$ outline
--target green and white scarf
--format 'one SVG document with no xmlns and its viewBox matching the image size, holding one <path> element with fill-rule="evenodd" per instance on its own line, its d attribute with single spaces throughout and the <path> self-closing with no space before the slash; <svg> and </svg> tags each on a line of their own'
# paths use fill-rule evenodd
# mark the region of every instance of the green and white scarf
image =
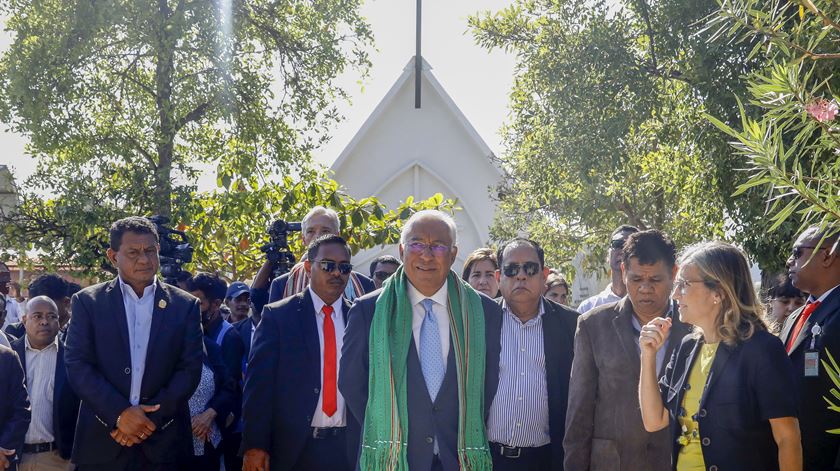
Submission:
<svg viewBox="0 0 840 471">
<path fill-rule="evenodd" d="M 401 266 L 383 285 L 383 289 L 377 300 L 369 338 L 369 392 L 364 424 L 363 443 L 360 466 L 364 471 L 408 471 L 407 451 L 408 433 L 407 388 L 406 383 L 407 357 L 412 337 L 412 306 L 408 296 L 408 280 Z M 447 280 L 449 325 L 455 355 L 459 406 L 457 453 L 461 471 L 477 471 L 492 470 L 492 463 L 486 437 L 484 419 L 485 324 L 482 302 L 478 294 L 451 270 Z"/>
</svg>

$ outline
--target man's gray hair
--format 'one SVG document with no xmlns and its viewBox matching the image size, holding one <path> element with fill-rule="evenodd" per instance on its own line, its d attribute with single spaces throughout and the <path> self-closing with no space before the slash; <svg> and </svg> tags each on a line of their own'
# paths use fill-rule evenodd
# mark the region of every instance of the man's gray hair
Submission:
<svg viewBox="0 0 840 471">
<path fill-rule="evenodd" d="M 301 223 L 301 227 L 303 232 L 305 233 L 309 222 L 313 217 L 318 216 L 325 215 L 334 221 L 336 230 L 338 233 L 340 230 L 340 223 L 338 215 L 336 211 L 332 209 L 321 206 L 315 206 L 305 215 Z"/>
<path fill-rule="evenodd" d="M 52 299 L 47 296 L 42 295 L 40 296 L 36 296 L 29 299 L 24 305 L 24 314 L 28 314 L 31 310 L 30 306 L 40 302 L 46 303 L 50 305 L 54 309 L 57 314 L 58 312 L 58 307 L 56 303 Z"/>
<path fill-rule="evenodd" d="M 445 223 L 449 228 L 452 242 L 452 246 L 457 246 L 457 229 L 455 221 L 452 216 L 439 210 L 422 210 L 413 214 L 403 225 L 400 238 L 400 243 L 405 244 L 407 236 L 411 230 L 413 225 L 420 220 L 429 219 L 437 220 Z"/>
</svg>

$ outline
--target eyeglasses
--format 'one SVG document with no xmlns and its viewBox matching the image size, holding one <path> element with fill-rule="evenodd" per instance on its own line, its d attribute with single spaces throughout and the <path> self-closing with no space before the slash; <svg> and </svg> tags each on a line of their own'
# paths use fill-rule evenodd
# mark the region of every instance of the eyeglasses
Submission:
<svg viewBox="0 0 840 471">
<path fill-rule="evenodd" d="M 379 280 L 383 281 L 387 279 L 393 274 L 392 272 L 382 271 L 377 271 L 375 272 L 374 273 L 374 277 Z"/>
<path fill-rule="evenodd" d="M 428 244 L 421 242 L 409 242 L 406 246 L 410 252 L 416 254 L 420 254 L 425 253 L 426 250 L 429 249 L 433 255 L 437 256 L 446 254 L 450 249 L 449 246 L 438 244 Z"/>
<path fill-rule="evenodd" d="M 52 322 L 58 322 L 59 318 L 58 314 L 49 313 L 51 314 L 44 315 L 40 313 L 34 313 L 27 316 L 28 319 L 34 320 L 37 322 L 41 322 L 45 320 Z"/>
<path fill-rule="evenodd" d="M 816 246 L 795 246 L 792 250 L 792 257 L 794 260 L 798 259 L 802 256 L 805 249 L 814 249 L 818 247 Z"/>
<path fill-rule="evenodd" d="M 503 267 L 503 272 L 505 276 L 510 278 L 514 277 L 518 275 L 521 269 L 523 269 L 526 276 L 531 277 L 535 275 L 540 272 L 540 264 L 535 262 L 526 262 L 523 264 L 508 264 Z"/>
<path fill-rule="evenodd" d="M 321 260 L 316 262 L 320 266 L 321 270 L 326 272 L 331 273 L 337 270 L 343 275 L 347 275 L 351 273 L 353 266 L 350 262 L 341 262 L 341 263 L 330 260 Z"/>
<path fill-rule="evenodd" d="M 692 283 L 696 283 L 707 284 L 712 282 L 704 280 L 688 280 L 680 278 L 676 278 L 674 285 L 673 290 L 681 295 L 686 295 L 686 288 L 690 287 Z"/>
</svg>

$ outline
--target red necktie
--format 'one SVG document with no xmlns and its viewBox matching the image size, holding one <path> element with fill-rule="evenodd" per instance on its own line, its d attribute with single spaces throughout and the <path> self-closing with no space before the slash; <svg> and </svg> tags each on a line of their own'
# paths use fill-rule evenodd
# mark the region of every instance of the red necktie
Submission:
<svg viewBox="0 0 840 471">
<path fill-rule="evenodd" d="M 336 353 L 336 340 L 334 324 L 331 316 L 334 311 L 333 307 L 329 305 L 325 305 L 322 310 L 324 314 L 324 324 L 323 328 L 324 340 L 324 364 L 322 389 L 323 393 L 322 408 L 323 412 L 329 417 L 333 416 L 337 409 L 337 376 Z"/>
<path fill-rule="evenodd" d="M 796 321 L 789 337 L 786 350 L 789 354 L 792 349 L 794 343 L 811 314 L 819 307 L 821 301 L 816 301 L 805 306 L 802 312 Z"/>
</svg>

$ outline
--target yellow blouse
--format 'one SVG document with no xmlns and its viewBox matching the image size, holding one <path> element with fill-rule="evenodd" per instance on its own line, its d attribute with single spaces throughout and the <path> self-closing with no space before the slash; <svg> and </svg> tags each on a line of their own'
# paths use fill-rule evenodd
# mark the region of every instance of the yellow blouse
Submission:
<svg viewBox="0 0 840 471">
<path fill-rule="evenodd" d="M 701 446 L 698 422 L 692 419 L 699 410 L 700 402 L 717 349 L 718 343 L 713 344 L 703 344 L 699 356 L 692 367 L 688 380 L 689 387 L 683 398 L 682 407 L 683 415 L 677 418 L 682 431 L 679 442 L 683 445 L 677 458 L 677 471 L 684 471 L 705 470 L 705 466 Z"/>
</svg>

